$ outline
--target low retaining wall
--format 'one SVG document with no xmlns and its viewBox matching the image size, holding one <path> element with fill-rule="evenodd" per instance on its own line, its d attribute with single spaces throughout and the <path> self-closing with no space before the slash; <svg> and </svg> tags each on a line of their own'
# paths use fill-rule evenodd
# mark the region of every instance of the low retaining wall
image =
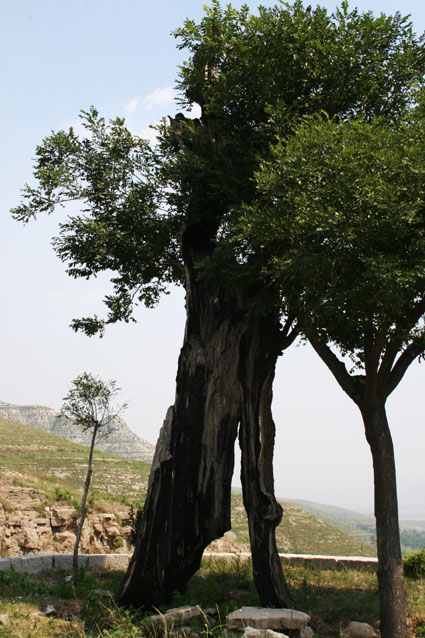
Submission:
<svg viewBox="0 0 425 638">
<path fill-rule="evenodd" d="M 0 558 L 0 571 L 7 570 L 12 570 L 16 572 L 33 574 L 50 569 L 71 571 L 73 559 L 73 554 L 34 554 L 7 558 Z M 321 569 L 342 569 L 346 568 L 361 569 L 377 569 L 378 562 L 376 558 L 305 555 L 295 554 L 278 554 L 284 564 L 298 566 L 310 566 Z M 89 570 L 116 569 L 126 569 L 132 554 L 79 554 L 78 559 L 79 566 Z M 204 557 L 233 559 L 237 558 L 246 559 L 251 557 L 251 553 L 213 553 L 205 552 Z"/>
</svg>

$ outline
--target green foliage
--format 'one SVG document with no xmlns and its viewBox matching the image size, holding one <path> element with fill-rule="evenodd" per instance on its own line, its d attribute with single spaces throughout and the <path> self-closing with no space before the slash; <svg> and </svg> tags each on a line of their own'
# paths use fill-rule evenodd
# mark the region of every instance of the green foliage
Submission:
<svg viewBox="0 0 425 638">
<path fill-rule="evenodd" d="M 21 596 L 35 595 L 47 593 L 48 588 L 42 580 L 31 578 L 23 574 L 17 573 L 13 571 L 0 571 L 0 597 L 6 596 L 13 598 Z"/>
<path fill-rule="evenodd" d="M 60 234 L 53 242 L 57 255 L 68 264 L 69 276 L 89 278 L 102 271 L 113 271 L 113 293 L 104 299 L 109 312 L 106 323 L 131 320 L 133 303 L 141 302 L 149 306 L 155 305 L 161 293 L 165 291 L 169 283 L 179 280 L 169 260 L 175 249 L 175 240 L 169 236 L 167 215 L 158 213 L 161 202 L 161 192 L 156 174 L 156 155 L 145 141 L 131 134 L 119 117 L 107 123 L 93 107 L 88 111 L 82 111 L 80 115 L 87 137 L 79 140 L 71 127 L 68 132 L 60 131 L 48 137 L 37 147 L 34 175 L 38 186 L 26 185 L 22 192 L 22 203 L 11 212 L 18 221 L 26 222 L 44 212 L 51 213 L 59 206 L 72 202 L 80 203 L 81 213 L 69 216 L 60 226 Z M 75 329 L 83 329 L 89 334 L 104 330 L 105 320 L 94 317 L 76 320 L 73 325 Z"/>
<path fill-rule="evenodd" d="M 189 228 L 212 256 L 202 273 L 237 286 L 256 285 L 263 293 L 272 290 L 272 299 L 255 304 L 257 308 L 280 303 L 279 292 L 261 285 L 264 264 L 261 251 L 249 249 L 246 242 L 223 242 L 226 231 L 241 214 L 241 202 L 252 203 L 258 195 L 253 177 L 261 162 L 270 158 L 270 145 L 278 134 L 286 141 L 302 116 L 323 111 L 343 119 L 361 114 L 368 119 L 379 115 L 396 122 L 412 100 L 412 86 L 423 81 L 425 66 L 424 44 L 414 36 L 410 22 L 400 15 L 375 17 L 369 12 L 349 11 L 345 3 L 332 16 L 323 8 L 306 6 L 297 0 L 292 6 L 283 3 L 271 8 L 259 7 L 257 14 L 250 14 L 246 5 L 239 10 L 216 3 L 198 24 L 188 19 L 175 33 L 179 47 L 190 54 L 179 76 L 180 102 L 190 109 L 195 102 L 203 108 L 200 120 L 177 117 L 169 127 L 164 120 L 158 128 L 160 143 L 153 148 L 129 132 L 121 118 L 106 123 L 93 108 L 80 114 L 88 137 L 79 140 L 72 129 L 51 134 L 37 147 L 34 173 L 37 185 L 24 187 L 22 204 L 13 210 L 15 218 L 24 222 L 43 212 L 49 212 L 71 200 L 79 202 L 81 213 L 71 213 L 53 244 L 72 277 L 91 277 L 102 271 L 112 271 L 113 292 L 104 299 L 108 310 L 107 318 L 87 317 L 73 321 L 73 327 L 91 334 L 102 332 L 106 323 L 132 320 L 133 306 L 140 302 L 152 307 L 171 282 L 182 283 L 181 233 Z"/>
<path fill-rule="evenodd" d="M 415 578 L 423 577 L 425 573 L 425 549 L 423 548 L 418 550 L 404 556 L 403 561 L 404 570 L 406 575 Z"/>
<path fill-rule="evenodd" d="M 418 305 L 425 294 L 425 220 L 423 202 L 425 196 L 424 165 L 424 122 L 421 109 L 417 109 L 397 125 L 390 125 L 381 118 L 368 122 L 361 118 L 344 122 L 323 117 L 308 118 L 286 144 L 278 143 L 273 150 L 273 162 L 264 164 L 257 177 L 263 200 L 243 222 L 243 233 L 267 252 L 267 269 L 269 276 L 281 285 L 287 306 L 318 332 L 324 341 L 337 344 L 345 352 L 349 352 L 357 365 L 363 365 L 365 339 L 372 339 L 378 334 L 395 340 L 401 350 L 413 344 L 420 352 L 424 345 Z"/>
<path fill-rule="evenodd" d="M 56 499 L 71 502 L 75 499 L 72 493 L 67 489 L 63 487 L 56 486 L 54 489 Z"/>
<path fill-rule="evenodd" d="M 120 390 L 117 386 L 114 380 L 106 382 L 86 372 L 84 372 L 72 381 L 71 389 L 63 400 L 61 415 L 71 419 L 84 430 L 91 430 L 96 431 L 101 428 L 110 428 L 114 419 L 125 409 L 127 404 L 121 406 L 114 409 L 112 402 L 114 398 Z"/>
<path fill-rule="evenodd" d="M 403 551 L 410 551 L 418 549 L 425 548 L 425 532 L 414 529 L 403 529 L 400 533 L 400 538 Z"/>
</svg>

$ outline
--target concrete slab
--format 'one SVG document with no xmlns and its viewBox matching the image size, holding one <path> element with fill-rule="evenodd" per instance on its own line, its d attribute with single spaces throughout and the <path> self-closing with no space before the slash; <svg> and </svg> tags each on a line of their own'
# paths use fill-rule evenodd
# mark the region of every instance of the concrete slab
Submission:
<svg viewBox="0 0 425 638">
<path fill-rule="evenodd" d="M 32 574 L 40 572 L 46 569 L 52 569 L 53 566 L 52 555 L 30 555 L 21 557 L 20 570 L 23 573 L 27 573 Z"/>
<path fill-rule="evenodd" d="M 11 568 L 11 562 L 9 558 L 0 558 L 0 571 L 10 570 Z"/>
<path fill-rule="evenodd" d="M 22 557 L 20 556 L 16 556 L 18 557 L 11 557 L 10 559 L 11 569 L 16 572 L 21 572 L 21 569 L 20 569 L 22 561 Z"/>
<path fill-rule="evenodd" d="M 87 569 L 91 570 L 104 569 L 115 569 L 119 570 L 128 568 L 129 558 L 129 554 L 89 554 L 88 557 Z"/>
</svg>

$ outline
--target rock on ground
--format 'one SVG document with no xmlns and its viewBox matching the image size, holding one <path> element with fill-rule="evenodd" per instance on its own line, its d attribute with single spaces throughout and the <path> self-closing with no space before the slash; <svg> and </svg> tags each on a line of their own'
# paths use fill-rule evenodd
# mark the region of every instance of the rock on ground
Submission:
<svg viewBox="0 0 425 638">
<path fill-rule="evenodd" d="M 227 616 L 227 622 L 229 630 L 243 630 L 248 626 L 260 629 L 272 629 L 277 631 L 284 630 L 299 630 L 305 628 L 311 617 L 303 612 L 287 609 L 273 609 L 253 607 L 243 607 L 231 613 Z"/>
<path fill-rule="evenodd" d="M 343 638 L 375 638 L 377 635 L 374 630 L 370 625 L 366 623 L 352 621 L 344 630 L 343 633 Z"/>
</svg>

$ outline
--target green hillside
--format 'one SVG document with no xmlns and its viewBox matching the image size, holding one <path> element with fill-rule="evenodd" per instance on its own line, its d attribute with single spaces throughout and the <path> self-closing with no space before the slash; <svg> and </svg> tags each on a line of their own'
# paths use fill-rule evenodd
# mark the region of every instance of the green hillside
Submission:
<svg viewBox="0 0 425 638">
<path fill-rule="evenodd" d="M 86 471 L 88 448 L 71 442 L 56 435 L 0 418 L 0 487 L 2 482 L 34 488 L 41 496 L 40 510 L 59 498 L 80 500 Z M 343 555 L 374 555 L 373 549 L 342 531 L 291 503 L 283 503 L 284 517 L 277 531 L 278 551 L 292 553 L 305 553 Z M 95 451 L 91 496 L 92 508 L 110 509 L 114 502 L 121 504 L 142 503 L 146 493 L 150 467 L 148 463 L 128 460 L 103 452 Z M 232 529 L 236 536 L 235 541 L 245 549 L 249 547 L 247 522 L 241 494 L 235 493 L 232 497 Z M 2 503 L 6 510 L 8 504 Z"/>
<path fill-rule="evenodd" d="M 376 542 L 376 535 L 375 520 L 373 516 L 334 506 L 302 500 L 294 500 L 290 502 L 311 513 L 316 517 L 343 531 L 352 537 L 358 539 L 361 544 L 369 545 L 371 548 L 375 548 Z M 425 520 L 406 520 L 400 519 L 400 527 L 401 547 L 404 554 L 425 547 Z"/>
<path fill-rule="evenodd" d="M 69 492 L 77 499 L 81 498 L 86 472 L 89 448 L 69 441 L 59 436 L 25 425 L 0 418 L 0 481 L 12 479 L 14 484 L 35 488 L 45 495 L 46 504 L 50 503 L 61 489 L 63 493 Z M 150 464 L 126 459 L 103 452 L 95 450 L 94 456 L 91 492 L 97 500 L 124 502 L 140 501 L 147 488 Z"/>
</svg>

